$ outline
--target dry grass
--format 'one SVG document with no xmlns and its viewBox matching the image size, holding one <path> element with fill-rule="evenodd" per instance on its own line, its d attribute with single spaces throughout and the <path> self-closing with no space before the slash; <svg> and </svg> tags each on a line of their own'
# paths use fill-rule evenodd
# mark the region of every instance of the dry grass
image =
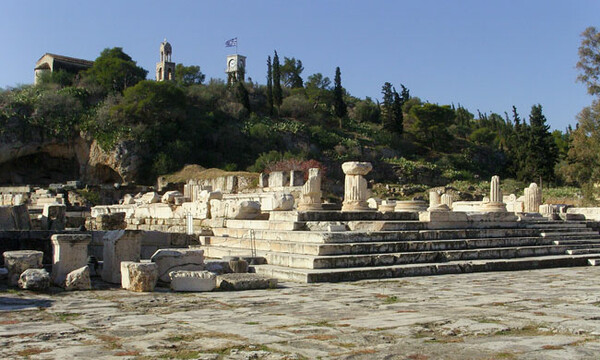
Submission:
<svg viewBox="0 0 600 360">
<path fill-rule="evenodd" d="M 48 349 L 43 349 L 35 347 L 31 348 L 28 348 L 17 352 L 17 355 L 23 357 L 35 355 L 42 353 L 49 352 L 52 350 Z"/>
<path fill-rule="evenodd" d="M 213 179 L 215 178 L 232 175 L 258 179 L 259 174 L 255 173 L 238 171 L 236 172 L 230 172 L 214 168 L 206 169 L 199 165 L 187 165 L 179 171 L 172 174 L 169 174 L 164 176 L 167 181 L 171 183 L 183 183 L 190 179 L 201 180 Z"/>
</svg>

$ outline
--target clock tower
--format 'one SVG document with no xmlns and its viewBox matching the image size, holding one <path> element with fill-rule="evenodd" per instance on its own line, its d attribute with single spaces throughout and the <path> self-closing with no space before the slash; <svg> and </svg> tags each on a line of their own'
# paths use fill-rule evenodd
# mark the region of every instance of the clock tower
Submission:
<svg viewBox="0 0 600 360">
<path fill-rule="evenodd" d="M 246 57 L 242 55 L 237 54 L 233 55 L 227 55 L 226 69 L 225 71 L 228 75 L 228 85 L 235 81 L 244 81 L 245 79 Z"/>
<path fill-rule="evenodd" d="M 172 48 L 170 43 L 165 39 L 160 46 L 160 61 L 156 65 L 156 81 L 165 81 L 174 80 L 175 70 L 175 63 L 171 61 Z"/>
</svg>

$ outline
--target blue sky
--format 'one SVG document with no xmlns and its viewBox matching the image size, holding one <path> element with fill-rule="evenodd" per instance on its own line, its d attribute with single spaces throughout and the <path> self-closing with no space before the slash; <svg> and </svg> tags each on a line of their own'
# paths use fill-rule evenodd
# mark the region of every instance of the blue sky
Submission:
<svg viewBox="0 0 600 360">
<path fill-rule="evenodd" d="M 577 71 L 575 67 L 581 32 L 588 26 L 599 26 L 600 2 L 591 0 L 563 1 L 546 0 L 492 1 L 471 0 L 369 1 L 340 0 L 322 1 L 227 1 L 136 1 L 132 0 L 76 1 L 5 0 L 0 15 L 0 32 L 4 35 L 0 63 L 0 88 L 33 82 L 34 63 L 46 52 L 94 60 L 104 48 L 119 46 L 149 72 L 149 78 L 153 78 L 160 42 L 166 37 L 173 46 L 173 61 L 191 65 L 199 65 L 207 77 L 224 78 L 225 58 L 233 49 L 224 47 L 225 40 L 235 37 L 239 38 L 239 53 L 247 56 L 247 75 L 257 82 L 265 83 L 267 57 L 276 49 L 280 55 L 301 59 L 305 68 L 303 78 L 318 71 L 333 79 L 336 65 L 341 68 L 343 86 L 354 96 L 381 98 L 380 88 L 386 80 L 398 87 L 403 84 L 410 89 L 412 95 L 437 104 L 461 104 L 472 112 L 509 112 L 514 104 L 522 116 L 527 115 L 534 104 L 541 104 L 552 128 L 563 130 L 568 124 L 575 125 L 577 113 L 592 101 L 583 84 L 575 82 Z"/>
</svg>

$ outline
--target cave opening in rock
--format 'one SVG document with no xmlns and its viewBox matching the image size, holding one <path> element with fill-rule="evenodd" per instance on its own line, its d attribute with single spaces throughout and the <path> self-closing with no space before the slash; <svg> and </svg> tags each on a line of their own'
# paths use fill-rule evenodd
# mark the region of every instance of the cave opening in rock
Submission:
<svg viewBox="0 0 600 360">
<path fill-rule="evenodd" d="M 97 164 L 99 165 L 94 166 L 93 172 L 94 180 L 100 184 L 118 183 L 122 183 L 123 181 L 122 177 L 114 170 L 110 167 L 102 164 Z"/>
<path fill-rule="evenodd" d="M 48 185 L 52 183 L 62 183 L 72 180 L 76 180 L 80 178 L 80 167 L 76 158 L 72 157 L 67 158 L 63 157 L 54 157 L 47 153 L 43 152 L 16 158 L 0 164 L 0 184 L 9 185 L 23 185 L 27 184 L 44 185 Z"/>
</svg>

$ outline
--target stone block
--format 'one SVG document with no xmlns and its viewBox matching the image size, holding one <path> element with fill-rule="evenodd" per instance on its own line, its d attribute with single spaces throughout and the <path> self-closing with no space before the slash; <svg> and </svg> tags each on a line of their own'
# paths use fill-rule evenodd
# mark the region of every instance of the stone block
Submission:
<svg viewBox="0 0 600 360">
<path fill-rule="evenodd" d="M 216 288 L 216 275 L 208 271 L 186 271 L 181 270 L 169 272 L 169 276 L 171 281 L 171 288 L 173 291 L 188 292 L 202 292 L 211 291 Z"/>
<path fill-rule="evenodd" d="M 169 273 L 173 271 L 183 270 L 198 271 L 204 270 L 204 251 L 197 249 L 186 249 L 172 248 L 170 249 L 159 249 L 151 256 L 151 261 L 157 264 L 158 268 L 159 280 L 166 283 L 170 282 Z"/>
<path fill-rule="evenodd" d="M 161 201 L 161 197 L 155 192 L 148 192 L 144 194 L 136 201 L 139 204 L 149 204 L 158 203 Z"/>
<path fill-rule="evenodd" d="M 264 199 L 261 204 L 264 205 L 264 209 L 269 209 L 273 211 L 288 211 L 293 209 L 295 201 L 294 197 L 290 193 L 276 192 L 271 195 L 273 196 Z"/>
<path fill-rule="evenodd" d="M 103 267 L 101 276 L 104 281 L 117 284 L 121 282 L 120 265 L 121 261 L 130 261 L 139 262 L 141 254 L 141 248 L 142 232 L 135 230 L 114 230 L 106 232 L 103 238 Z"/>
<path fill-rule="evenodd" d="M 51 241 L 53 249 L 53 255 L 52 278 L 53 283 L 60 286 L 64 286 L 68 274 L 75 270 L 86 266 L 88 262 L 88 245 L 91 241 L 91 234 L 55 234 L 51 236 Z"/>
<path fill-rule="evenodd" d="M 254 219 L 260 215 L 260 203 L 255 201 L 241 201 L 236 204 L 233 208 L 231 218 L 236 219 L 247 219 L 249 220 Z"/>
<path fill-rule="evenodd" d="M 181 216 L 184 217 L 188 213 L 192 213 L 192 218 L 197 219 L 206 219 L 211 217 L 211 208 L 209 202 L 199 201 L 192 202 L 187 202 L 182 204 L 180 212 L 182 212 Z"/>
<path fill-rule="evenodd" d="M 21 289 L 34 290 L 38 291 L 48 289 L 50 286 L 50 274 L 44 269 L 36 269 L 30 268 L 21 273 L 18 281 L 18 285 Z"/>
<path fill-rule="evenodd" d="M 229 261 L 213 260 L 209 260 L 211 261 L 206 261 L 204 265 L 206 271 L 210 271 L 212 273 L 220 275 L 220 274 L 231 273 L 232 271 L 230 267 L 229 266 Z"/>
<path fill-rule="evenodd" d="M 97 225 L 99 230 L 120 230 L 126 228 L 126 224 L 125 220 L 126 214 L 125 212 L 112 212 L 107 214 L 101 214 L 96 217 Z"/>
<path fill-rule="evenodd" d="M 259 176 L 259 188 L 262 188 L 269 187 L 269 174 L 263 173 L 262 172 Z"/>
<path fill-rule="evenodd" d="M 27 269 L 38 269 L 42 267 L 43 252 L 34 250 L 19 250 L 17 251 L 7 251 L 3 253 L 4 260 L 4 264 L 8 271 L 9 285 L 16 286 L 18 283 L 20 275 Z"/>
<path fill-rule="evenodd" d="M 248 262 L 242 259 L 235 257 L 228 260 L 228 264 L 233 273 L 248 273 L 249 265 L 248 267 Z"/>
<path fill-rule="evenodd" d="M 45 204 L 42 213 L 42 225 L 43 229 L 48 230 L 64 230 L 66 225 L 66 205 L 60 204 Z"/>
<path fill-rule="evenodd" d="M 269 178 L 268 183 L 270 188 L 276 187 L 280 187 L 289 186 L 289 172 L 275 171 L 269 174 Z"/>
<path fill-rule="evenodd" d="M 90 269 L 88 265 L 86 265 L 67 274 L 65 282 L 65 289 L 70 291 L 75 290 L 90 290 L 91 288 Z"/>
<path fill-rule="evenodd" d="M 169 191 L 165 192 L 161 199 L 162 204 L 163 203 L 170 204 L 174 204 L 176 198 L 182 198 L 184 197 L 182 193 L 176 190 L 172 190 L 174 191 Z"/>
<path fill-rule="evenodd" d="M 0 230 L 31 230 L 31 224 L 28 213 L 26 205 L 2 205 L 0 208 Z"/>
<path fill-rule="evenodd" d="M 142 263 L 125 261 L 121 263 L 122 279 L 122 287 L 128 290 L 138 292 L 152 292 L 156 285 L 158 278 L 158 268 L 157 264 L 150 262 L 144 262 Z"/>
<path fill-rule="evenodd" d="M 209 201 L 214 199 L 221 200 L 223 199 L 223 194 L 222 192 L 218 190 L 214 191 L 202 190 L 198 196 L 198 200 L 204 202 L 209 202 Z"/>
<path fill-rule="evenodd" d="M 295 170 L 291 170 L 290 173 L 290 186 L 302 186 L 304 183 L 304 173 L 301 171 Z"/>
<path fill-rule="evenodd" d="M 217 275 L 217 286 L 222 290 L 245 290 L 262 289 L 277 288 L 277 279 L 267 277 L 251 273 L 233 273 L 229 274 Z"/>
</svg>

